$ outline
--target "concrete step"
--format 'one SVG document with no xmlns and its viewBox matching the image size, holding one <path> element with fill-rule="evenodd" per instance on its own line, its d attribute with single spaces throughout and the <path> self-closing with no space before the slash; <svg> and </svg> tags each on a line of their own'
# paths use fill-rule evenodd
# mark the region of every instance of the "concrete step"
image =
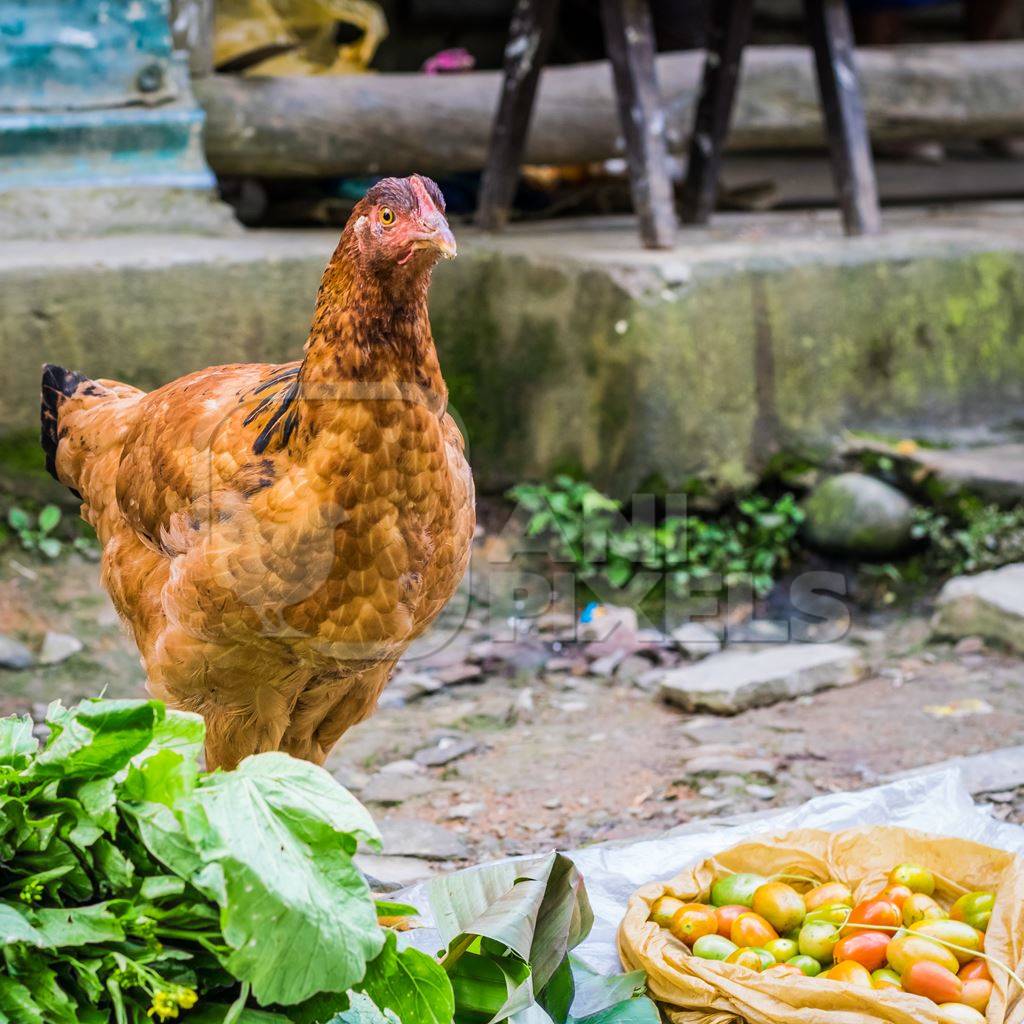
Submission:
<svg viewBox="0 0 1024 1024">
<path fill-rule="evenodd" d="M 479 486 L 490 490 L 569 467 L 621 495 L 648 485 L 677 488 L 696 475 L 723 489 L 749 484 L 779 449 L 825 442 L 843 426 L 911 437 L 926 427 L 1013 421 L 1024 398 L 1024 371 L 1017 326 L 1024 320 L 1024 204 L 1003 203 L 885 211 L 886 232 L 878 238 L 846 239 L 834 213 L 721 215 L 709 229 L 685 230 L 673 252 L 640 250 L 632 218 L 564 220 L 517 226 L 494 238 L 458 227 L 460 258 L 437 270 L 432 295 L 433 325 L 450 390 L 452 411 L 464 422 Z M 301 353 L 321 271 L 338 239 L 334 231 L 255 231 L 233 238 L 128 235 L 72 241 L 0 242 L 0 351 L 6 386 L 0 394 L 0 432 L 35 431 L 39 364 L 44 360 L 150 387 L 203 366 L 240 360 L 286 360 Z"/>
</svg>

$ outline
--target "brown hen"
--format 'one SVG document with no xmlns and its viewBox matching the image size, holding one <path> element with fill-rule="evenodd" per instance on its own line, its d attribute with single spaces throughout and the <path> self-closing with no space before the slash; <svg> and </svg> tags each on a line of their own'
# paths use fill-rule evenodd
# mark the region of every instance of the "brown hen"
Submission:
<svg viewBox="0 0 1024 1024">
<path fill-rule="evenodd" d="M 380 180 L 355 207 L 322 279 L 303 360 L 285 365 L 235 364 L 195 372 L 147 394 L 126 384 L 88 378 L 52 365 L 43 368 L 42 441 L 50 471 L 82 499 L 82 516 L 94 526 L 103 547 L 102 580 L 139 646 L 151 693 L 175 707 L 200 713 L 207 723 L 207 766 L 231 767 L 250 753 L 280 749 L 320 764 L 345 730 L 371 713 L 401 653 L 433 620 L 455 591 L 466 569 L 474 526 L 474 491 L 461 436 L 447 409 L 447 395 L 429 325 L 427 295 L 433 264 L 456 253 L 439 188 L 426 177 Z"/>
</svg>

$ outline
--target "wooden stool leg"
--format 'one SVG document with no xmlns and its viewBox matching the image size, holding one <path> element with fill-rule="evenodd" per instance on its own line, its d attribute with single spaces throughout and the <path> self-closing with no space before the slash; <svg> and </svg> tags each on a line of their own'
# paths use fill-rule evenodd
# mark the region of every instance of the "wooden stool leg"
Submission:
<svg viewBox="0 0 1024 1024">
<path fill-rule="evenodd" d="M 503 86 L 493 126 L 486 163 L 483 173 L 475 223 L 486 230 L 497 230 L 505 225 L 516 188 L 539 78 L 554 33 L 559 5 L 558 0 L 517 0 L 506 47 Z"/>
<path fill-rule="evenodd" d="M 874 168 L 867 125 L 853 61 L 853 34 L 845 0 L 805 0 L 805 9 L 816 62 L 819 90 L 824 112 L 834 178 L 846 232 L 850 235 L 875 234 L 881 229 L 881 221 Z"/>
<path fill-rule="evenodd" d="M 712 0 L 712 10 L 701 90 L 697 108 L 682 199 L 681 218 L 684 223 L 706 224 L 714 210 L 718 192 L 722 151 L 731 119 L 741 63 L 742 51 L 749 37 L 753 14 L 753 0 Z"/>
<path fill-rule="evenodd" d="M 647 0 L 601 0 L 601 11 L 607 52 L 613 69 L 621 125 L 626 145 L 634 208 L 638 216 L 643 244 L 649 248 L 670 248 L 674 244 L 677 226 L 665 133 L 664 113 L 656 79 L 653 29 Z"/>
</svg>

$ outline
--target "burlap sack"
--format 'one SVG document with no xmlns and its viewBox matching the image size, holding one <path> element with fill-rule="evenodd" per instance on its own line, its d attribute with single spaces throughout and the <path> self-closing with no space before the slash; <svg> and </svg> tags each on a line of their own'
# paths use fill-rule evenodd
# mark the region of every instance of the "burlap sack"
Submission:
<svg viewBox="0 0 1024 1024">
<path fill-rule="evenodd" d="M 772 978 L 742 967 L 694 957 L 685 945 L 648 919 L 653 902 L 665 893 L 686 901 L 707 901 L 712 883 L 730 873 L 787 874 L 842 881 L 851 887 L 857 900 L 870 896 L 884 887 L 886 874 L 895 866 L 908 861 L 928 867 L 937 879 L 936 899 L 946 907 L 962 893 L 982 889 L 996 892 L 995 908 L 985 938 L 985 952 L 1003 961 L 1024 978 L 1024 860 L 1012 854 L 961 839 L 937 837 L 894 827 L 868 827 L 835 832 L 806 829 L 735 846 L 664 883 L 656 882 L 643 886 L 631 898 L 618 934 L 619 953 L 626 968 L 646 971 L 651 995 L 660 1002 L 672 1024 L 787 1024 L 939 1024 L 936 1004 L 908 993 L 865 989 L 817 978 Z M 987 1024 L 1024 1024 L 1024 997 L 1016 983 L 997 967 L 991 967 L 995 987 L 987 1012 Z"/>
</svg>

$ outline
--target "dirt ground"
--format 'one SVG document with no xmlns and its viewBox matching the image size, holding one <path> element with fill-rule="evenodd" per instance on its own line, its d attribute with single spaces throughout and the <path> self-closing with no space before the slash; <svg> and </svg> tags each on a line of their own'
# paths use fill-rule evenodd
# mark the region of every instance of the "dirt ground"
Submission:
<svg viewBox="0 0 1024 1024">
<path fill-rule="evenodd" d="M 800 802 L 818 793 L 874 785 L 892 772 L 1019 743 L 1024 727 L 1024 662 L 972 639 L 955 646 L 931 641 L 927 606 L 881 615 L 856 612 L 848 640 L 861 645 L 872 671 L 862 683 L 727 717 L 682 714 L 630 679 L 596 675 L 571 646 L 532 641 L 496 652 L 486 627 L 470 624 L 446 647 L 402 674 L 375 716 L 350 732 L 330 757 L 328 768 L 366 801 L 385 830 L 386 852 L 411 856 L 409 872 L 446 862 L 465 862 L 662 831 L 689 820 Z M 144 682 L 136 651 L 99 586 L 97 565 L 74 555 L 46 565 L 9 552 L 0 555 L 0 632 L 36 646 L 47 629 L 77 636 L 85 648 L 61 664 L 0 673 L 0 714 L 29 711 L 39 718 L 52 698 L 68 702 L 101 693 L 111 696 L 142 695 Z M 1022 802 L 1008 794 L 1000 814 L 1021 820 Z M 947 705 L 970 698 L 980 702 L 955 715 Z M 425 680 L 434 691 L 413 696 Z"/>
</svg>

